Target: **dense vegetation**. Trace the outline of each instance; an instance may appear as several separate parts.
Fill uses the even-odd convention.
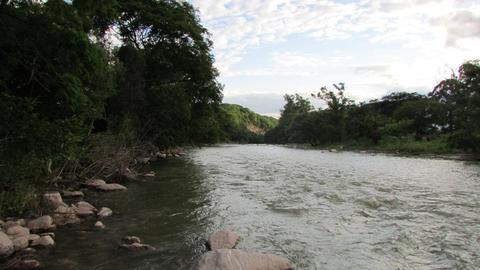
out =
[[[270,130],[277,125],[277,119],[270,117],[257,114],[248,109],[236,104],[220,104],[220,111],[218,115],[219,122],[221,123],[221,129],[224,133],[224,137],[230,141],[240,142],[257,143],[263,142],[265,132]]]
[[[133,152],[144,145],[166,148],[178,145],[216,142],[222,140],[247,140],[250,135],[241,132],[243,118],[263,129],[272,124],[266,120],[259,119],[240,108],[221,106],[222,87],[217,80],[218,72],[213,66],[212,45],[207,30],[200,25],[195,9],[186,1],[158,0],[80,0],[66,1],[60,0],[40,1],[18,0],[0,0],[0,6],[0,91],[0,216],[17,213],[25,209],[35,196],[35,189],[54,184],[63,179],[90,177],[97,174],[112,175],[114,169],[125,169]],[[121,168],[107,164],[116,161]]]
[[[313,145],[327,146],[334,145],[356,148],[364,148],[399,151],[416,152],[441,152],[463,151],[475,153],[480,153],[480,63],[476,61],[471,61],[462,65],[459,69],[458,74],[452,74],[451,78],[442,81],[426,96],[415,93],[395,92],[380,99],[358,104],[345,96],[345,84],[334,85],[335,91],[323,87],[320,92],[311,96],[323,100],[327,106],[323,109],[314,110],[309,100],[298,95],[285,95],[285,103],[278,126],[267,133],[265,138],[267,142],[276,143],[309,143]]]

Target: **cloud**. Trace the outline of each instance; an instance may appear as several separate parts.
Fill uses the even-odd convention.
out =
[[[479,58],[478,49],[480,45],[480,3],[476,0],[369,0],[347,1],[319,0],[189,0],[200,12],[201,21],[212,34],[216,64],[221,73],[221,80],[226,85],[225,92],[227,102],[236,93],[243,93],[245,97],[236,96],[235,102],[252,106],[262,112],[275,110],[266,103],[283,104],[282,93],[275,92],[296,89],[309,90],[341,81],[345,82],[353,98],[361,100],[378,97],[396,89],[428,92],[445,74],[444,70],[456,69],[463,61]],[[276,94],[273,100],[270,95],[260,95],[253,93],[252,88]]]

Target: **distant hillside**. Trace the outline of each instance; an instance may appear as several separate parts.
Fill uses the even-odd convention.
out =
[[[226,136],[229,140],[239,142],[263,142],[263,135],[268,131],[276,126],[278,121],[272,117],[260,115],[247,108],[234,104],[220,104],[220,114],[222,126]]]

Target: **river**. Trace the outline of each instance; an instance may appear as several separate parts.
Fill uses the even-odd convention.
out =
[[[47,269],[185,269],[206,250],[204,240],[209,234],[219,229],[230,229],[242,236],[238,248],[277,254],[290,259],[298,269],[480,269],[480,167],[478,163],[348,152],[330,153],[326,151],[297,149],[279,146],[261,145],[221,145],[190,150],[187,155],[179,159],[159,162],[150,166],[158,175],[144,183],[128,183],[128,191],[108,194],[88,193],[86,199],[99,207],[106,206],[113,209],[114,215],[103,220],[107,228],[101,231],[91,230],[94,220],[84,222],[82,225],[56,231],[57,246],[49,251],[40,251]],[[131,253],[117,248],[119,240],[126,235],[137,235],[146,243],[157,247],[156,251]]]

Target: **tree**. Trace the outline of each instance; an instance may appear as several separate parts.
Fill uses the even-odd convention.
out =
[[[332,85],[336,88],[336,92],[331,91],[326,88],[328,87],[322,87],[316,95],[312,94],[313,97],[316,97],[326,102],[329,112],[332,116],[331,122],[335,123],[337,136],[340,142],[344,141],[346,128],[345,127],[347,115],[347,111],[349,106],[353,105],[353,101],[345,96],[345,87],[344,83],[334,84]]]

